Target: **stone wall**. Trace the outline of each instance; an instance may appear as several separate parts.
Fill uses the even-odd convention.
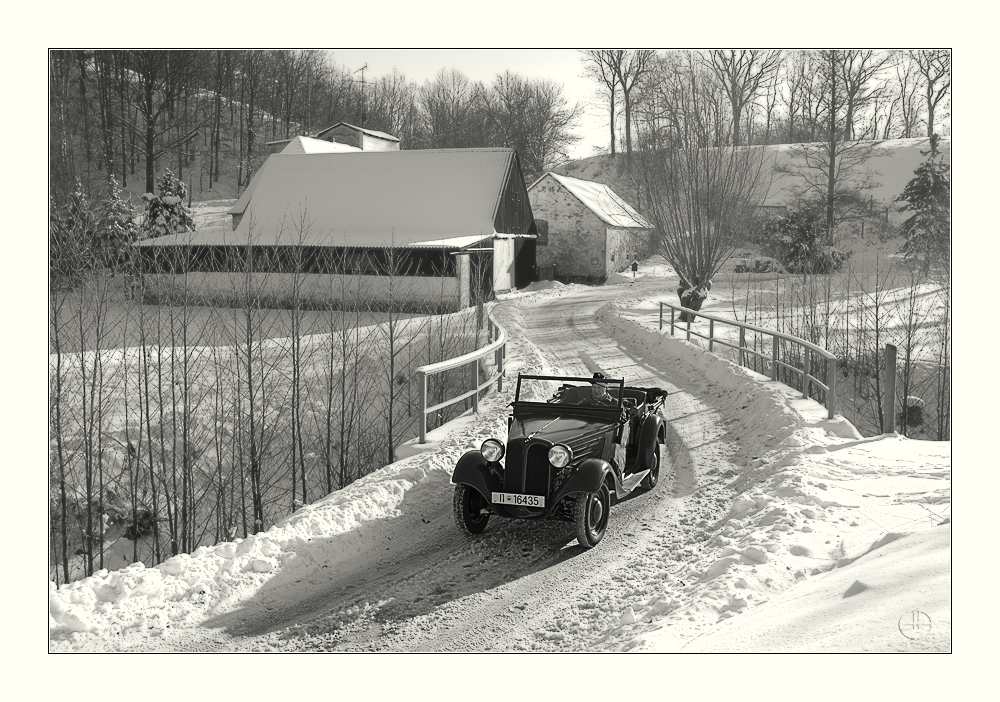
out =
[[[635,229],[615,227],[607,227],[607,243],[606,264],[608,273],[625,271],[634,259],[644,258],[647,254],[650,231],[645,229]]]
[[[556,278],[604,280],[610,272],[606,264],[609,259],[606,249],[606,224],[575,197],[549,176],[529,190],[529,199],[534,217],[548,222],[548,246],[539,244],[537,248],[537,266],[542,267],[554,264]]]

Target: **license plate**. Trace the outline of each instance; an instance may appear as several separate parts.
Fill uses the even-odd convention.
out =
[[[492,492],[492,502],[498,504],[505,504],[528,507],[545,507],[545,500],[544,496]]]

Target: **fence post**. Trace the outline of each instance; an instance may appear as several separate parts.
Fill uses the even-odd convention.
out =
[[[689,314],[686,323],[686,340],[690,342],[691,334],[691,326],[692,320]]]
[[[778,364],[779,340],[777,336],[772,336],[772,359],[771,380],[778,380]]]
[[[478,415],[479,411],[479,366],[478,359],[471,362],[472,369],[473,387],[474,392],[472,398],[473,412]]]
[[[662,333],[663,319],[663,305],[662,301],[660,302],[659,303],[659,329]]]
[[[745,361],[745,354],[744,350],[745,346],[745,328],[741,326],[739,334],[739,364],[744,367]]]
[[[419,425],[419,443],[422,444],[426,442],[427,416],[426,417],[427,397],[427,376],[425,372],[418,371],[421,378],[419,404],[420,408]]]
[[[803,391],[803,398],[808,399],[809,397],[810,383],[810,351],[807,347],[803,347],[804,355]]]
[[[675,336],[675,311],[673,307],[671,307],[671,318],[670,322],[671,330],[671,336]]]
[[[502,392],[503,382],[505,371],[506,342],[500,347],[499,351],[500,355],[498,384],[498,392]]]
[[[708,349],[710,352],[713,351],[714,343],[714,320],[710,319],[709,330],[709,344]]]
[[[831,359],[826,359],[827,371],[827,383],[828,387],[827,398],[828,418],[831,419],[834,417],[836,402],[836,388],[837,366],[836,358]],[[832,372],[831,369],[831,360],[832,362]]]
[[[885,350],[885,389],[886,401],[885,403],[887,418],[883,423],[884,427],[883,434],[895,433],[895,406],[896,372],[897,348],[891,344],[887,344]]]

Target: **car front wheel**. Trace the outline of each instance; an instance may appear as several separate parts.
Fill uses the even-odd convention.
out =
[[[602,483],[598,492],[579,495],[574,508],[574,520],[576,528],[577,538],[581,546],[589,549],[599,544],[606,532],[610,510],[610,492],[606,483]]]
[[[647,490],[652,490],[656,485],[658,481],[663,448],[663,444],[657,442],[653,452],[652,464],[648,473],[641,483],[641,487]]]
[[[465,484],[456,485],[453,501],[453,512],[456,523],[460,529],[469,534],[473,535],[481,533],[485,528],[489,520],[489,512],[483,513],[489,509],[489,504],[477,490]]]

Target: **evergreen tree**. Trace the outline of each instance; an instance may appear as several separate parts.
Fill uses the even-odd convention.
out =
[[[148,192],[143,196],[147,203],[143,227],[143,233],[147,239],[187,231],[194,231],[195,227],[191,212],[185,203],[188,193],[186,184],[175,177],[168,168],[158,181],[158,196]]]
[[[102,260],[109,266],[117,266],[127,259],[129,248],[138,238],[139,232],[134,208],[129,200],[122,198],[115,178],[110,176],[108,182],[108,194],[101,210],[100,225],[96,233],[95,242]]]
[[[906,257],[920,260],[925,274],[933,267],[942,266],[945,272],[950,271],[950,179],[948,174],[950,167],[944,163],[938,150],[938,134],[930,137],[931,149],[920,153],[928,158],[915,170],[915,176],[910,180],[897,200],[908,203],[900,209],[914,213],[900,226],[900,233],[906,240],[900,250]]]
[[[58,203],[53,199],[50,206],[50,277],[52,284],[58,287],[68,286],[73,287],[82,281],[84,273],[92,267],[93,263],[90,244],[97,228],[97,218],[79,180],[77,180],[71,193],[64,203]]]

